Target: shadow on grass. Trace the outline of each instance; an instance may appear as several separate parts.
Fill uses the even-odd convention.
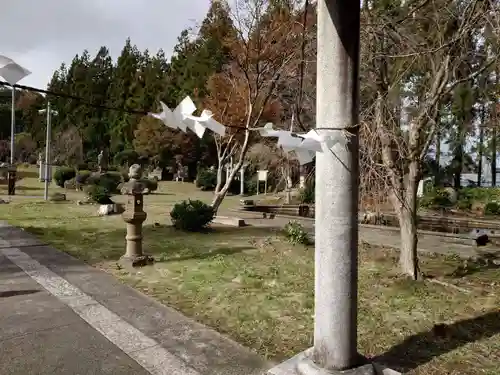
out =
[[[256,249],[251,244],[253,238],[274,233],[264,228],[248,227],[239,228],[221,227],[215,227],[201,233],[182,232],[170,226],[160,226],[148,225],[143,228],[143,248],[145,253],[154,257],[158,262],[175,262],[194,259],[207,259],[219,256],[229,256],[249,250]],[[94,264],[104,261],[118,261],[125,251],[125,236],[126,232],[124,223],[123,228],[107,231],[96,231],[94,235],[90,230],[78,229],[68,229],[59,227],[45,228],[34,226],[25,227],[25,231],[48,243],[57,249],[64,251],[90,264]]]
[[[44,189],[43,183],[42,185],[38,187],[39,186],[24,186],[17,184],[16,185],[16,192],[19,191],[43,191]]]
[[[374,359],[376,361],[384,364],[397,371],[406,372],[417,368],[429,362],[433,359],[463,346],[500,333],[500,311],[492,311],[474,318],[458,321],[449,325],[439,325],[428,331],[411,336],[392,348],[384,354]]]
[[[247,250],[255,250],[255,248],[250,246],[242,246],[240,247],[220,247],[215,249],[208,252],[200,253],[193,252],[188,255],[178,256],[174,256],[173,257],[171,253],[164,257],[163,254],[159,257],[158,262],[176,262],[180,261],[198,259],[200,260],[212,258],[219,256],[228,256],[240,253]]]

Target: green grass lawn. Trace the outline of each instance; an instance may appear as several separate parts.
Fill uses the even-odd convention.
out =
[[[186,234],[170,228],[169,211],[174,203],[187,198],[195,198],[210,201],[212,193],[200,192],[190,183],[161,182],[158,193],[144,197],[148,217],[144,229],[144,250],[157,259],[156,264],[130,272],[120,267],[117,261],[125,250],[125,225],[120,216],[97,217],[97,206],[75,205],[75,200],[82,198],[81,193],[68,192],[69,203],[51,203],[25,198],[21,194],[33,195],[38,185],[40,195],[44,186],[31,177],[27,177],[19,182],[18,195],[9,205],[0,205],[1,219],[25,228],[53,246],[114,275],[123,282],[254,349],[267,358],[277,360],[288,358],[311,345],[313,328],[314,248],[289,245],[280,234],[270,229],[253,227],[235,228],[215,226],[207,233]],[[364,245],[360,247],[359,274],[359,348],[362,353],[415,374],[498,374],[500,367],[500,270],[495,267],[473,267],[462,269],[462,261],[454,256],[421,256],[421,268],[427,274],[458,286],[463,290],[429,281],[412,282],[398,278],[396,253],[392,250]],[[229,197],[224,203],[225,209],[235,205],[240,197]],[[433,329],[435,324],[447,324],[442,330]],[[53,187],[51,191],[65,191]],[[117,197],[122,201],[127,197]]]

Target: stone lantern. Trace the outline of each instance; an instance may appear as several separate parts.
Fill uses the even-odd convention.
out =
[[[122,216],[127,225],[126,240],[126,252],[121,258],[121,262],[125,263],[134,267],[140,267],[149,264],[155,260],[151,257],[143,254],[142,245],[142,226],[147,217],[147,213],[143,209],[143,191],[145,186],[139,180],[142,173],[141,168],[138,164],[134,164],[129,169],[129,181],[124,184],[121,190],[122,194],[131,196],[127,203],[126,208]]]

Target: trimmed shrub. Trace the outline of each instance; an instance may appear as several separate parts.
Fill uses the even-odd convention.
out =
[[[173,225],[177,229],[194,232],[200,231],[204,228],[213,220],[215,214],[212,207],[199,200],[189,200],[176,204],[170,213]]]
[[[102,205],[107,204],[111,204],[115,203],[111,200],[111,197],[109,193],[106,189],[105,187],[98,185],[91,185],[86,187],[86,192],[91,201]]]
[[[482,204],[482,203],[486,204],[489,202],[495,202],[500,200],[500,189],[493,187],[472,187],[474,188],[467,187],[459,190],[458,197],[457,208],[466,210],[471,209],[473,205]]]
[[[196,179],[196,187],[200,188],[203,191],[210,191],[215,189],[217,181],[217,172],[209,169],[201,169],[198,173]]]
[[[92,185],[97,185],[102,187],[106,189],[109,195],[117,193],[119,184],[122,182],[122,174],[115,172],[107,172],[107,173],[91,175],[87,180],[87,184]]]
[[[290,221],[285,225],[284,230],[284,234],[289,243],[294,245],[299,244],[308,245],[312,243],[307,232],[301,224],[296,221]]]
[[[68,167],[60,167],[55,171],[54,175],[54,179],[58,187],[64,187],[64,183],[67,181],[72,179],[76,177],[76,172],[74,168]]]
[[[114,156],[113,161],[115,165],[123,166],[124,165],[132,165],[139,162],[139,156],[137,152],[133,150],[126,150],[119,152]]]
[[[257,181],[253,180],[247,180],[244,182],[245,186],[245,194],[250,195],[248,196],[255,195],[257,192]]]
[[[500,215],[500,204],[496,202],[489,202],[485,205],[484,210],[484,214],[487,215]]]
[[[419,206],[426,208],[443,208],[452,207],[453,205],[452,201],[451,201],[449,193],[444,189],[440,188],[436,188],[429,191],[429,192],[419,199]]]

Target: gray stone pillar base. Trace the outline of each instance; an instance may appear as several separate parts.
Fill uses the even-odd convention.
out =
[[[327,370],[320,367],[311,360],[313,359],[306,357],[297,363],[297,370],[298,374],[303,375],[376,375],[374,366],[370,363],[359,366],[351,369],[339,371],[335,370]]]
[[[385,367],[376,363],[367,363],[359,367],[343,371],[327,371],[318,366],[310,359],[314,348],[309,348],[286,361],[268,370],[267,375],[401,375],[401,373]]]
[[[142,256],[131,257],[123,256],[121,257],[119,262],[121,266],[128,267],[132,267],[134,268],[139,267],[143,267],[154,263],[154,258],[151,256],[146,255],[142,255]]]

